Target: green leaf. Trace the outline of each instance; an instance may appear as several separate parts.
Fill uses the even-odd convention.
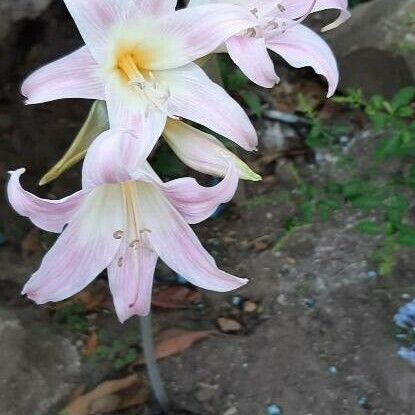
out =
[[[259,117],[262,115],[262,107],[260,97],[254,92],[250,90],[244,90],[240,93],[246,104],[251,111],[253,113]]]
[[[412,107],[410,106],[406,106],[399,108],[396,113],[399,117],[406,118],[412,117],[414,115],[414,111]]]
[[[356,226],[356,228],[360,233],[368,235],[379,235],[383,233],[383,227],[377,223],[373,221],[367,220],[366,220],[359,222]]]
[[[399,109],[402,107],[408,106],[411,102],[415,100],[415,86],[410,86],[400,90],[393,98],[391,103],[392,109],[394,113]]]
[[[400,154],[400,141],[398,136],[396,136],[388,139],[384,139],[376,149],[374,155],[375,159],[381,161],[389,157],[392,157]]]
[[[401,225],[399,229],[399,236],[398,241],[401,245],[410,246],[412,247],[415,246],[415,227],[408,225]]]
[[[378,198],[377,197],[365,196],[361,196],[351,201],[351,207],[355,209],[359,209],[365,211],[370,211],[379,208],[380,202]]]

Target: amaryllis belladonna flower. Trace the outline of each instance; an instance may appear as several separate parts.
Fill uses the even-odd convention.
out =
[[[222,88],[211,81],[204,72],[194,61],[212,52],[229,37],[247,29],[255,23],[254,15],[243,8],[227,4],[207,5],[175,11],[176,0],[64,0],[85,42],[85,46],[69,55],[38,70],[23,83],[22,92],[27,98],[27,103],[32,104],[65,98],[82,98],[106,100],[111,128],[128,129],[145,138],[144,143],[148,154],[162,133],[168,116],[185,118],[203,125],[216,132],[233,140],[247,150],[256,149],[257,135],[245,112]]]
[[[336,21],[322,30],[328,30],[337,26],[349,18],[350,14],[347,9],[348,4],[347,0],[202,0],[191,0],[189,5],[198,7],[202,4],[221,4],[225,3],[239,5],[250,11],[256,20],[256,26],[226,40],[226,48],[231,58],[252,81],[263,87],[273,87],[279,79],[275,71],[274,65],[268,53],[268,49],[276,53],[286,60],[292,66],[298,68],[310,66],[319,74],[325,77],[328,82],[328,96],[333,95],[338,84],[339,76],[336,60],[330,48],[322,38],[301,23],[309,13],[326,9],[340,9],[340,16]]]
[[[39,269],[31,278],[22,292],[39,304],[63,300],[82,290],[102,271],[107,267],[110,287],[119,319],[123,321],[135,314],[144,315],[149,312],[154,271],[158,256],[169,266],[192,283],[203,288],[221,292],[235,289],[245,284],[247,280],[238,278],[218,269],[214,260],[202,246],[188,224],[197,223],[209,217],[221,203],[229,201],[235,193],[238,182],[238,175],[231,162],[224,179],[215,187],[206,188],[199,185],[194,179],[184,178],[163,183],[144,160],[143,146],[139,139],[124,131],[107,131],[95,140],[88,151],[83,168],[83,187],[81,191],[61,200],[47,200],[38,198],[22,188],[19,179],[24,169],[12,172],[8,187],[8,195],[11,204],[19,214],[29,217],[34,224],[47,231],[61,233],[55,244],[45,256]]]

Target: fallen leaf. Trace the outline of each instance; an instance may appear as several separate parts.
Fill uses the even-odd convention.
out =
[[[22,254],[24,261],[28,260],[32,257],[40,252],[42,248],[41,247],[40,234],[38,229],[33,228],[26,236],[21,242]]]
[[[97,333],[93,332],[89,336],[86,341],[83,350],[83,355],[86,357],[93,355],[96,351],[98,344],[98,337]]]
[[[152,304],[157,307],[168,309],[185,309],[190,307],[195,304],[198,304],[202,302],[202,296],[200,292],[192,290],[186,287],[176,286],[172,286],[170,287],[163,287],[155,291],[152,300]]]
[[[81,292],[74,296],[74,299],[81,302],[84,306],[86,311],[89,312],[99,309],[106,299],[108,294],[107,287],[103,285],[99,285],[95,284],[95,285],[88,289]]]
[[[190,348],[193,344],[214,333],[214,331],[192,331],[177,329],[167,330],[159,334],[156,338],[155,353],[157,360],[158,360],[179,354]],[[138,364],[143,364],[144,362],[143,356],[138,359]]]
[[[229,333],[235,333],[240,332],[243,328],[241,324],[237,321],[229,318],[227,318],[222,317],[217,320],[217,323],[222,332]]]
[[[109,413],[113,411],[126,409],[134,406],[138,406],[146,402],[148,395],[148,390],[143,381],[136,373],[125,378],[104,382],[92,391],[75,399],[61,411],[60,415],[95,415]]]

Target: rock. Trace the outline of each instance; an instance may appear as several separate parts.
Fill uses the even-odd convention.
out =
[[[22,319],[14,312],[0,308],[0,337],[2,341],[0,356],[1,375],[0,380],[0,413],[10,415],[25,415],[29,414],[44,415],[65,396],[72,390],[71,380],[80,372],[80,357],[75,347],[62,337],[51,333],[49,327],[32,320],[27,326]]]
[[[10,28],[17,22],[24,19],[34,19],[47,9],[51,2],[51,0],[2,0],[0,4],[0,41],[6,36]]]
[[[415,83],[415,39],[413,18],[415,11],[415,0],[401,0],[397,1],[385,0],[374,0],[354,8],[352,18],[342,26],[328,34],[328,39],[338,60],[341,74],[341,88],[362,88],[366,95],[380,94],[389,97],[401,88]]]
[[[217,323],[221,331],[227,333],[236,333],[242,330],[242,325],[237,321],[233,319],[221,317],[217,321]]]

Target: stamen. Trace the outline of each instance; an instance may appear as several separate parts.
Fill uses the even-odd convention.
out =
[[[145,97],[147,104],[145,110],[145,115],[148,116],[150,109],[150,105],[152,105],[162,112],[168,112],[165,105],[171,94],[169,88],[160,88],[160,85],[152,72],[148,72],[148,81],[143,75],[131,54],[127,54],[118,60],[118,68],[126,75],[129,80],[129,85],[136,89],[141,94]]]
[[[133,241],[129,244],[129,247],[135,249],[136,251],[139,247],[141,243],[142,242],[138,239]]]

